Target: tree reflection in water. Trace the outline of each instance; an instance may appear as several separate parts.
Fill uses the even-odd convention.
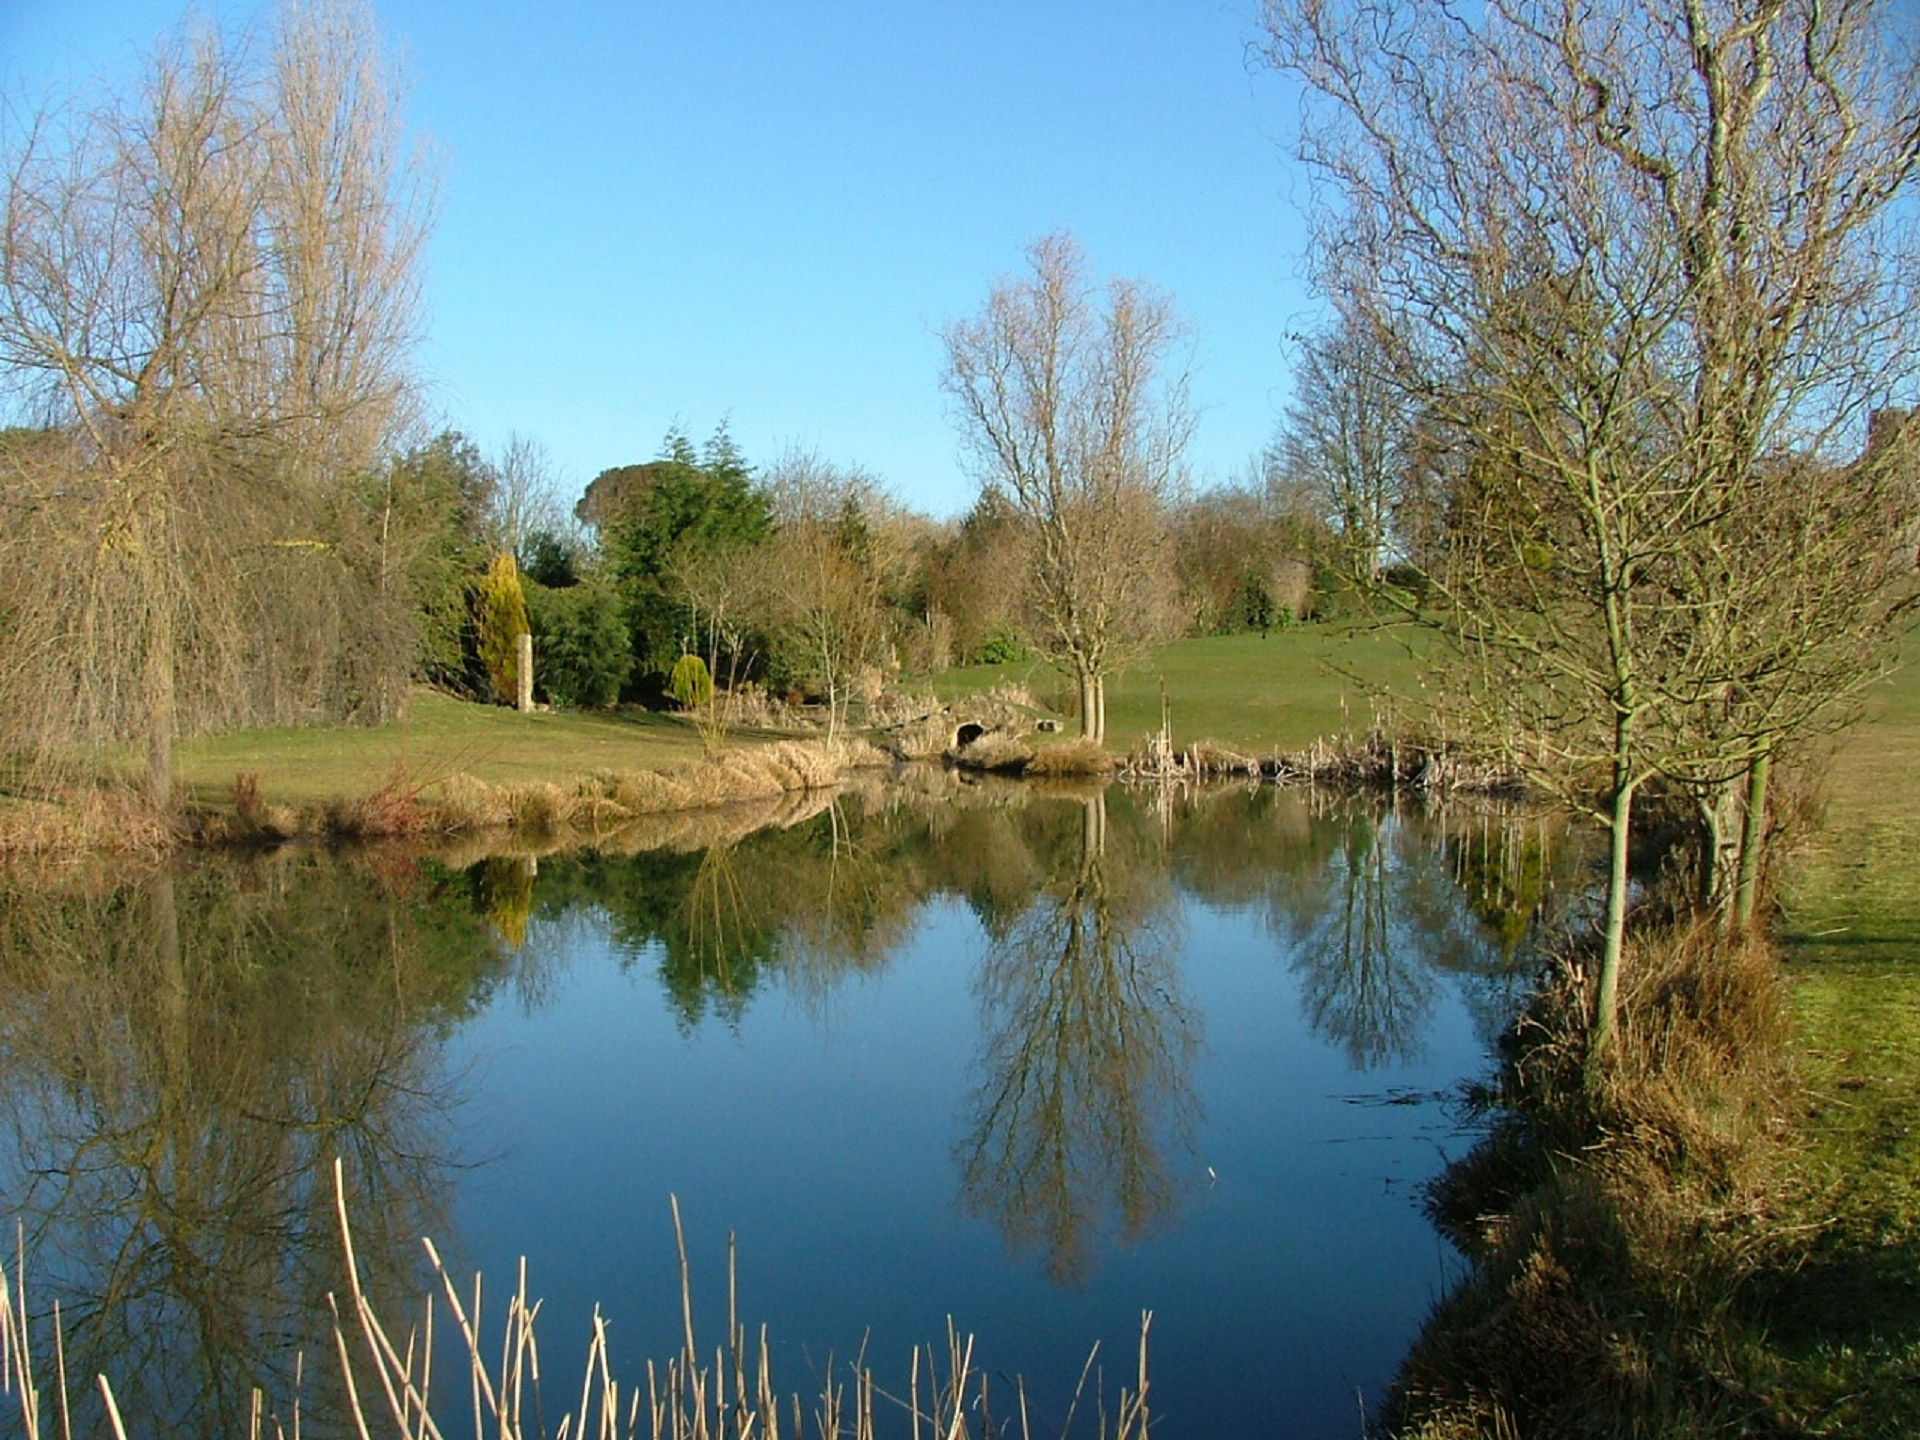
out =
[[[465,904],[423,892],[408,863],[382,870],[288,859],[197,866],[188,877],[161,870],[101,887],[0,896],[0,1084],[8,1098],[0,1203],[25,1226],[35,1297],[60,1301],[71,1375],[110,1371],[125,1412],[177,1433],[243,1433],[255,1387],[281,1417],[289,1416],[299,1352],[305,1349],[305,1432],[327,1433],[313,1416],[335,1414],[325,1298],[344,1275],[332,1205],[331,1159],[343,1157],[362,1262],[376,1292],[399,1300],[417,1293],[418,1236],[436,1219],[443,1185],[446,1088],[438,1072],[437,1028],[485,998],[497,956]]]
[[[1544,866],[1556,858],[1545,823],[1471,817],[1458,821],[1388,808],[1345,807],[1314,822],[1325,843],[1305,848],[1317,856],[1269,875],[1268,922],[1289,944],[1289,963],[1300,979],[1302,1014],[1316,1034],[1343,1049],[1356,1069],[1373,1069],[1418,1058],[1444,976],[1484,981],[1491,993],[1478,1009],[1483,1031],[1498,1031],[1513,993],[1529,977],[1521,942],[1536,924],[1553,889]],[[1531,857],[1530,882],[1503,890],[1486,882],[1486,869],[1514,857]],[[1532,833],[1532,841],[1503,838],[1522,830]],[[1563,859],[1578,858],[1570,846]]]
[[[918,800],[898,792],[780,808],[772,829],[749,835],[717,816],[664,848],[422,862],[370,854],[340,859],[305,851],[0,892],[0,1213],[26,1219],[34,1294],[64,1304],[76,1374],[106,1367],[127,1403],[181,1433],[238,1432],[256,1384],[284,1414],[297,1346],[308,1349],[306,1430],[332,1413],[324,1295],[341,1281],[327,1166],[344,1155],[363,1258],[382,1308],[404,1314],[416,1297],[416,1236],[446,1229],[438,1210],[450,1180],[440,1040],[510,986],[530,1009],[564,989],[566,967],[603,957],[652,977],[678,1024],[738,1023],[759,988],[776,983],[813,1005],[893,962],[926,906],[951,896],[969,905],[986,938],[974,989],[981,1031],[954,1159],[960,1204],[1063,1282],[1087,1278],[1108,1246],[1133,1244],[1172,1219],[1200,1117],[1192,1069],[1201,1026],[1188,996],[1180,916],[1188,900],[1267,916],[1315,1031],[1364,1066],[1413,1052],[1441,989],[1460,975],[1496,995],[1544,898],[1573,893],[1578,851],[1492,820],[1438,827],[1412,813],[1310,802],[1275,790],[1182,797],[1147,825],[1124,790],[1057,800],[1030,789],[966,787]]]
[[[971,1097],[972,1128],[959,1147],[962,1201],[971,1212],[994,1220],[1013,1249],[1040,1253],[1051,1276],[1070,1284],[1090,1274],[1101,1232],[1111,1222],[1120,1244],[1135,1243],[1172,1210],[1178,1195],[1164,1155],[1169,1147],[1190,1149],[1197,1107],[1190,1073],[1199,1025],[1181,995],[1178,930],[1164,866],[1109,846],[1105,792],[1084,799],[1078,862],[1054,878],[990,947],[977,982],[985,1041],[978,1064],[982,1076]]]

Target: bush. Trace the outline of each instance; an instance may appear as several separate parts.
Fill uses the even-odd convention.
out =
[[[1021,662],[1032,658],[1033,651],[1025,635],[1013,626],[1002,626],[990,633],[982,642],[976,655],[977,663],[988,664],[1001,664]]]
[[[529,583],[525,585],[536,648],[535,682],[547,702],[560,707],[612,705],[617,699],[632,667],[630,637],[617,595],[603,582],[591,580],[560,590]]]
[[[687,710],[695,709],[708,703],[713,693],[713,683],[706,663],[700,656],[684,652],[673,666],[669,680],[669,692],[677,703]]]
[[[1384,584],[1405,594],[1416,604],[1426,604],[1431,591],[1431,582],[1425,570],[1415,564],[1401,563],[1387,567],[1381,576]]]

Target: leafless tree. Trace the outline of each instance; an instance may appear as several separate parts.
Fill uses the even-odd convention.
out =
[[[1104,681],[1133,648],[1164,635],[1172,613],[1163,508],[1182,483],[1182,455],[1192,427],[1185,374],[1174,367],[1184,335],[1168,298],[1138,281],[1114,279],[1099,296],[1084,277],[1080,247],[1064,234],[1040,239],[1027,251],[1031,277],[997,282],[980,317],[951,324],[942,332],[948,360],[944,380],[984,489],[1003,493],[1025,526],[1035,640],[1077,683],[1082,734],[1105,739]]]
[[[1420,546],[1455,627],[1480,723],[1499,727],[1535,773],[1590,797],[1613,840],[1593,1050],[1603,1056],[1613,1035],[1628,891],[1627,856],[1636,794],[1656,776],[1740,766],[1843,705],[1877,670],[1888,597],[1856,571],[1857,592],[1824,595],[1858,645],[1824,645],[1795,588],[1831,551],[1798,549],[1789,528],[1754,527],[1801,471],[1852,490],[1816,509],[1861,549],[1884,548],[1898,497],[1892,464],[1849,465],[1872,411],[1912,372],[1911,257],[1896,217],[1920,144],[1920,85],[1882,0],[1489,0],[1469,13],[1442,0],[1271,0],[1265,13],[1272,61],[1304,82],[1301,152],[1332,192],[1318,225],[1318,281],[1352,326],[1374,338],[1420,422],[1422,464],[1444,479],[1443,529]],[[1755,637],[1776,626],[1788,653],[1809,642],[1834,665],[1756,664]],[[1714,718],[1734,700],[1777,717],[1771,736]]]
[[[528,540],[540,531],[555,537],[569,537],[578,524],[561,498],[560,483],[552,458],[544,445],[532,438],[514,431],[491,468],[494,479],[488,514],[488,539],[497,549],[513,554],[524,569],[529,567]]]
[[[764,559],[763,616],[767,630],[780,634],[829,705],[829,741],[837,735],[857,671],[887,659],[894,617],[889,595],[906,573],[908,559],[898,527],[888,522],[889,504],[875,479],[861,471],[838,467],[809,452],[788,452],[770,470],[765,481],[773,499],[775,536]]]
[[[1178,925],[1156,865],[1140,866],[1127,834],[1110,847],[1105,795],[1084,800],[1079,854],[1061,867],[993,944],[977,980],[983,1040],[967,1135],[956,1147],[963,1206],[996,1223],[1012,1249],[1039,1252],[1054,1280],[1080,1284],[1094,1269],[1092,1243],[1104,1223],[1114,1225],[1123,1244],[1136,1243],[1174,1211],[1180,1196],[1169,1154],[1191,1149],[1196,1105],[1190,1072],[1201,1029],[1181,990]]]
[[[5,119],[0,148],[0,367],[13,416],[63,435],[69,463],[57,474],[8,472],[4,607],[14,632],[0,686],[10,737],[43,757],[110,740],[145,740],[148,790],[156,805],[168,801],[174,736],[213,725],[350,708],[352,634],[370,602],[337,549],[338,487],[370,462],[408,407],[425,195],[403,145],[397,96],[363,7],[343,1],[287,8],[278,26],[257,46],[197,24],[161,45],[136,92]]]
[[[928,604],[950,624],[953,644],[963,662],[976,659],[991,641],[1011,642],[1025,635],[1027,616],[1021,602],[1028,571],[1023,521],[995,491],[983,494],[963,518],[949,524],[929,558],[927,582]]]
[[[1284,474],[1317,499],[1318,515],[1339,537],[1346,570],[1364,582],[1377,582],[1390,549],[1403,486],[1410,469],[1413,429],[1404,393],[1393,378],[1385,355],[1366,329],[1346,323],[1297,339],[1293,371],[1294,392],[1281,421],[1274,458]]]
[[[768,557],[762,546],[740,541],[676,547],[667,564],[673,592],[686,604],[694,632],[687,640],[691,653],[701,656],[711,679],[704,704],[695,707],[695,721],[707,751],[718,750],[730,731],[736,686],[753,663],[754,653],[748,628],[754,616],[768,609]]]
[[[1239,483],[1202,491],[1185,499],[1169,518],[1186,623],[1203,633],[1244,628],[1261,629],[1305,616],[1311,604],[1312,554],[1325,545],[1326,533],[1315,512],[1295,513],[1286,508],[1284,492],[1267,488],[1257,467]]]

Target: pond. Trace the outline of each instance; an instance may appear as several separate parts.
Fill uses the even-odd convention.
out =
[[[61,1301],[72,1372],[107,1371],[137,1434],[243,1433],[253,1387],[285,1418],[298,1381],[305,1435],[339,1432],[326,1294],[343,1286],[332,1174],[341,1156],[360,1261],[384,1315],[399,1320],[428,1285],[417,1237],[431,1234],[456,1275],[482,1270],[495,1322],[523,1255],[549,1374],[548,1424],[574,1405],[596,1304],[609,1321],[614,1370],[630,1382],[682,1343],[671,1196],[683,1217],[703,1346],[724,1338],[729,1234],[737,1236],[740,1320],[767,1333],[777,1387],[815,1396],[826,1369],[862,1352],[880,1384],[904,1392],[911,1349],[960,1328],[996,1386],[1024,1376],[1037,1434],[1055,1433],[1093,1344],[1108,1392],[1131,1378],[1142,1312],[1150,1311],[1154,1432],[1172,1437],[1251,1431],[1351,1437],[1461,1263],[1422,1215],[1421,1185],[1468,1144],[1456,1101],[1533,976],[1528,940],[1555,898],[1579,890],[1578,847],[1546,822],[1331,801],[1268,787],[1195,795],[1097,789],[1058,793],[925,774],[756,812],[677,817],[572,850],[315,852],[193,858],[161,871],[76,874],[0,896],[0,1077],[11,1117],[0,1140],[0,1208],[22,1224],[31,1302]],[[466,1377],[452,1370],[443,1425],[465,1432]]]

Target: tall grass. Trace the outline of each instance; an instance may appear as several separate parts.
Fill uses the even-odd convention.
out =
[[[1795,1433],[1744,1365],[1766,1323],[1751,1304],[1757,1278],[1794,1269],[1804,1255],[1812,1230],[1780,1221],[1792,1191],[1787,1007],[1776,954],[1769,943],[1728,940],[1715,924],[1637,935],[1625,971],[1633,986],[1616,1064],[1595,1087],[1584,1065],[1591,976],[1576,958],[1533,1005],[1517,1030],[1497,1089],[1498,1117],[1481,1143],[1449,1168],[1430,1195],[1435,1219],[1474,1260],[1471,1277],[1436,1312],[1403,1366],[1390,1405],[1393,1433],[1407,1440],[1457,1440],[1492,1434],[1679,1437]]]
[[[541,1304],[529,1298],[524,1258],[496,1337],[484,1328],[482,1277],[463,1290],[450,1275],[430,1239],[422,1241],[441,1293],[425,1296],[419,1323],[400,1334],[388,1328],[363,1286],[347,1210],[342,1166],[335,1160],[335,1206],[348,1282],[345,1296],[328,1295],[333,1314],[332,1349],[346,1399],[339,1423],[361,1439],[446,1440],[451,1405],[471,1414],[471,1435],[510,1440],[781,1440],[805,1440],[809,1421],[820,1440],[875,1440],[884,1433],[926,1440],[984,1440],[1010,1433],[1032,1440],[1025,1388],[1017,1379],[1003,1415],[973,1342],[949,1321],[944,1343],[914,1349],[903,1396],[881,1389],[863,1355],[827,1374],[811,1403],[775,1387],[765,1326],[751,1337],[738,1316],[736,1254],[729,1239],[727,1335],[709,1351],[695,1336],[691,1271],[677,1201],[671,1206],[679,1268],[683,1339],[679,1352],[662,1364],[647,1361],[642,1382],[617,1379],[605,1319],[597,1308],[577,1386],[556,1381],[557,1398],[573,1403],[551,1430],[546,1424],[537,1318]],[[0,1394],[14,1399],[24,1440],[75,1440],[73,1407],[58,1303],[51,1321],[52,1374],[43,1378],[35,1360],[25,1292],[23,1239],[11,1275],[0,1262]],[[1121,1388],[1111,1416],[1095,1383],[1093,1430],[1103,1440],[1146,1440],[1150,1311],[1142,1316],[1133,1389]],[[255,1390],[247,1440],[300,1440],[304,1419],[297,1393],[288,1417],[271,1414]],[[447,1322],[453,1326],[465,1373],[451,1378],[452,1401],[435,1389],[436,1328]],[[1099,1353],[1096,1345],[1083,1368],[1059,1434],[1071,1434]],[[106,1374],[95,1376],[112,1435],[125,1440],[128,1433]]]

